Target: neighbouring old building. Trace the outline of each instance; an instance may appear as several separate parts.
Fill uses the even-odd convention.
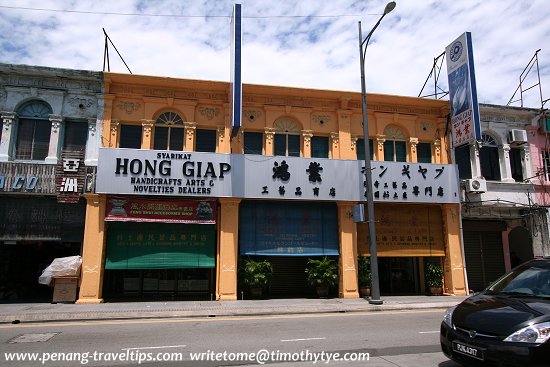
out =
[[[537,256],[550,256],[549,236],[547,215],[548,197],[548,169],[547,133],[539,127],[541,112],[536,109],[480,104],[481,126],[481,141],[476,144],[461,146],[454,151],[462,182],[463,195],[462,209],[464,244],[469,288],[479,291],[516,265]]]
[[[243,85],[243,127],[234,135],[230,123],[229,83],[110,73],[104,73],[104,116],[95,193],[86,193],[86,223],[82,255],[83,264],[79,303],[92,303],[120,299],[176,299],[180,298],[234,300],[240,298],[243,290],[239,283],[238,264],[244,258],[266,258],[272,261],[274,273],[269,293],[271,297],[304,297],[310,295],[304,272],[307,259],[325,256],[334,258],[339,263],[339,284],[333,295],[349,298],[358,297],[357,257],[368,254],[367,224],[354,222],[353,207],[365,199],[363,167],[364,155],[360,97],[359,93],[254,85]],[[448,293],[462,294],[466,293],[460,229],[460,194],[456,166],[449,164],[450,153],[446,133],[449,102],[419,98],[368,94],[369,142],[371,146],[379,263],[382,294],[421,294],[425,291],[424,268],[430,262],[443,264],[445,272],[445,287]]]
[[[55,258],[80,254],[84,232],[86,203],[82,196],[86,192],[92,192],[99,144],[98,129],[102,116],[102,73],[98,72],[20,65],[0,64],[0,110],[2,122],[0,134],[0,300],[14,301],[51,300],[50,289],[37,283],[42,270]]]

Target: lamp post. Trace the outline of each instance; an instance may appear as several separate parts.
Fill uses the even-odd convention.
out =
[[[367,210],[367,220],[368,224],[371,270],[372,275],[371,296],[369,303],[374,304],[382,304],[383,302],[380,298],[380,293],[378,267],[376,239],[374,209],[374,201],[372,189],[372,178],[370,152],[368,129],[368,123],[366,97],[365,74],[365,59],[368,43],[373,33],[384,17],[395,8],[396,4],[393,0],[385,6],[384,12],[375,25],[365,38],[362,37],[361,22],[358,22],[359,30],[359,44],[360,58],[361,80],[362,116],[364,139],[365,169]]]

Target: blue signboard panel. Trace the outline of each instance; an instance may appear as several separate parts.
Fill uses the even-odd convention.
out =
[[[319,256],[328,255],[335,256],[339,255],[338,247],[337,210],[335,204],[322,203],[266,202],[246,201],[241,204],[240,212],[239,245],[241,255],[280,256]]]

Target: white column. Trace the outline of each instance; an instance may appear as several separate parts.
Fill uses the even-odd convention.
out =
[[[471,144],[469,145],[470,153],[470,159],[472,175],[472,178],[478,178],[482,177],[480,162],[479,152],[479,148],[478,144]]]
[[[48,155],[45,160],[46,163],[54,164],[58,163],[59,154],[61,150],[60,143],[61,141],[60,136],[63,129],[63,120],[62,116],[56,115],[49,115],[49,119],[51,123],[51,130],[49,146]]]
[[[97,166],[98,158],[99,141],[97,131],[97,120],[94,118],[90,118],[88,121],[88,135],[86,144],[85,155],[85,166]]]
[[[512,176],[511,168],[510,155],[510,144],[504,144],[500,147],[498,149],[501,173],[501,182],[515,182]]]
[[[13,112],[1,112],[2,127],[1,125],[2,133],[0,143],[0,161],[10,161],[10,154],[13,141],[14,140],[15,130],[14,124],[17,118],[17,114]]]
[[[521,149],[520,153],[521,157],[521,161],[523,162],[522,166],[523,176],[524,179],[530,178],[534,176],[533,174],[531,162],[530,157],[530,153],[529,144],[525,144]]]

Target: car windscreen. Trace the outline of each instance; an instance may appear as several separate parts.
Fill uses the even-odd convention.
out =
[[[509,273],[498,280],[486,289],[487,292],[496,293],[504,293],[520,295],[529,295],[545,297],[550,297],[550,263],[528,263],[514,269]]]

